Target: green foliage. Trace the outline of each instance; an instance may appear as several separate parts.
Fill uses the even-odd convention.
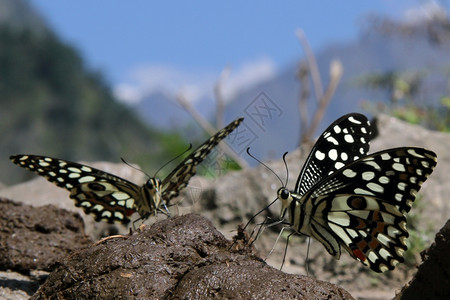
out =
[[[370,74],[361,78],[358,83],[363,86],[383,91],[387,91],[390,96],[389,102],[381,101],[367,101],[363,103],[363,107],[372,114],[385,113],[406,121],[410,123],[420,125],[434,130],[450,132],[450,96],[448,93],[448,87],[442,87],[433,91],[442,94],[436,99],[423,98],[421,91],[427,78],[427,73],[424,71],[413,71],[397,72],[392,71],[378,74]]]
[[[421,261],[418,259],[420,252],[424,251],[430,245],[433,240],[434,236],[433,229],[430,223],[427,229],[420,225],[420,218],[425,208],[425,203],[421,195],[417,195],[413,208],[407,215],[407,225],[409,236],[407,240],[407,244],[408,248],[404,254],[405,264],[410,266],[414,266]]]

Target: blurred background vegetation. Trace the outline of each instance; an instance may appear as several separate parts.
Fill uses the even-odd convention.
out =
[[[104,82],[101,74],[92,72],[86,69],[81,58],[75,50],[63,43],[49,31],[36,33],[32,30],[3,26],[0,29],[0,118],[1,122],[0,129],[0,168],[11,172],[2,172],[1,181],[8,184],[24,179],[22,174],[10,168],[10,163],[6,158],[15,153],[41,154],[74,160],[94,161],[98,160],[119,162],[120,157],[124,156],[128,161],[139,164],[145,169],[155,168],[163,162],[175,156],[188,146],[176,133],[156,131],[139,119],[134,112],[114,99],[109,88]],[[153,162],[159,162],[154,167]]]

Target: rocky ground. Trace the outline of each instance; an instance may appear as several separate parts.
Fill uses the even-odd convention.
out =
[[[207,218],[191,215],[166,219],[130,234],[127,228],[93,222],[92,218],[81,213],[86,225],[86,237],[79,216],[67,212],[55,211],[57,207],[77,212],[66,192],[40,178],[16,186],[0,188],[0,196],[14,200],[2,199],[0,213],[1,228],[0,247],[0,297],[23,299],[30,297],[40,287],[34,298],[38,299],[53,295],[67,299],[73,294],[89,296],[94,294],[115,297],[135,298],[152,293],[160,298],[196,298],[214,296],[228,298],[235,294],[247,298],[279,296],[274,298],[308,297],[326,295],[333,299],[351,298],[347,291],[356,299],[391,299],[414,277],[409,286],[416,289],[413,293],[404,290],[405,299],[413,299],[420,291],[430,293],[426,286],[449,296],[449,260],[448,225],[437,235],[450,216],[450,203],[447,199],[450,189],[445,180],[450,168],[450,135],[429,131],[382,115],[377,120],[378,136],[371,144],[371,152],[399,146],[421,146],[435,151],[438,156],[438,165],[421,190],[420,195],[409,215],[411,250],[406,263],[398,266],[394,271],[381,274],[374,273],[345,254],[337,262],[328,254],[320,243],[312,241],[308,257],[309,277],[305,277],[306,238],[291,238],[283,271],[277,270],[281,264],[285,242],[283,235],[266,263],[259,256],[266,257],[274,245],[279,228],[267,229],[254,244],[255,248],[248,247],[243,233],[233,248],[230,241],[237,233],[237,227],[274,199],[279,183],[272,173],[262,167],[231,173],[212,181],[195,176],[183,195],[179,207],[174,207],[180,216],[193,211]],[[107,164],[93,165],[138,183],[143,181],[142,175],[129,167]],[[305,147],[288,155],[289,174],[298,174],[309,149]],[[285,171],[281,160],[267,163],[281,178]],[[98,242],[101,236],[119,233],[125,235]],[[267,215],[277,217],[279,207],[274,207],[260,219]],[[436,235],[436,244],[420,257],[420,252],[430,246]],[[427,259],[418,272],[416,267],[423,258]],[[291,175],[290,188],[295,182],[295,176]],[[426,278],[436,278],[431,285]],[[16,203],[33,204],[34,208]]]

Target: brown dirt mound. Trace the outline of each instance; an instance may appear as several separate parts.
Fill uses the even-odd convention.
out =
[[[346,291],[332,284],[315,280],[304,276],[286,274],[269,266],[255,255],[247,244],[239,244],[239,250],[230,250],[232,245],[208,220],[198,215],[190,214],[185,216],[169,218],[138,231],[131,235],[110,238],[95,244],[66,258],[56,270],[51,274],[32,299],[58,298],[71,299],[90,299],[94,298],[111,299],[123,298],[130,299],[136,298],[169,299],[209,299],[213,297],[217,299],[243,298],[262,299],[354,299]]]
[[[426,250],[421,253],[423,262],[420,266],[414,278],[404,287],[399,295],[397,295],[395,299],[450,299],[450,220],[448,220],[445,225],[437,234],[434,243]]]
[[[51,205],[36,207],[20,204],[4,198],[0,198],[0,270],[11,270],[26,274],[33,270],[38,270],[51,271],[54,264],[62,260],[62,258],[70,254],[76,249],[85,247],[93,242],[84,234],[84,227],[83,222],[78,214],[59,209]]]

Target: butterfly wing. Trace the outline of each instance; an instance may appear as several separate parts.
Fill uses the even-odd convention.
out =
[[[44,177],[49,181],[57,185],[70,191],[70,197],[75,200],[75,205],[82,208],[86,214],[90,214],[94,216],[96,221],[103,220],[113,224],[113,222],[126,224],[130,221],[129,217],[136,211],[135,202],[139,197],[139,187],[129,181],[97,169],[77,163],[49,157],[33,155],[15,155],[10,157],[13,163],[32,171]]]
[[[298,178],[294,191],[300,195],[304,195],[313,186],[323,178],[333,173],[345,165],[366,155],[369,149],[369,143],[372,137],[372,133],[371,126],[368,120],[364,115],[356,113],[350,113],[339,118],[328,127],[318,139],[310,153]]]
[[[376,272],[381,272],[394,269],[396,264],[403,261],[403,253],[407,250],[406,242],[407,234],[405,213],[408,213],[422,184],[432,172],[437,163],[435,153],[426,149],[410,147],[412,148],[396,148],[378,152],[362,158],[340,169],[314,186],[303,198],[305,212],[298,228],[300,232],[305,231],[322,243],[330,254],[339,259],[342,246],[353,256]]]
[[[202,162],[205,158],[218,143],[229,135],[232,131],[236,129],[243,120],[243,118],[238,118],[219,131],[196,149],[179,164],[162,182],[161,189],[161,197],[167,204],[170,199],[178,195],[182,189],[186,187],[191,177],[195,175],[196,171],[196,166]]]

